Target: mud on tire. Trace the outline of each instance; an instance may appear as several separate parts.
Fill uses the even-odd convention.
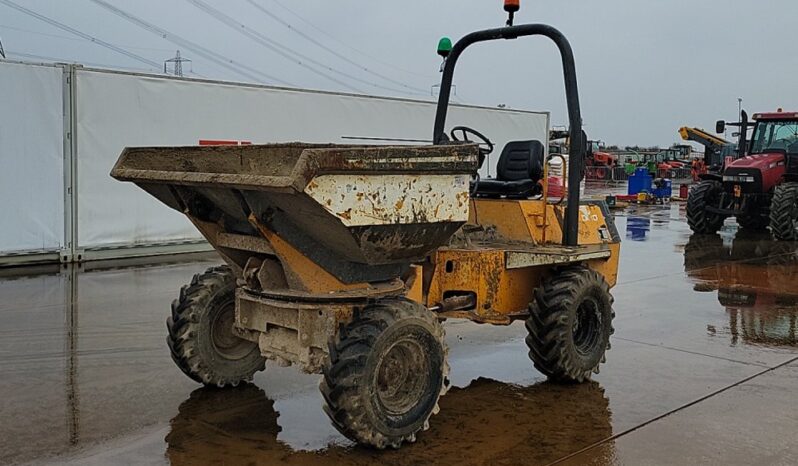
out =
[[[403,442],[414,442],[418,432],[429,428],[429,418],[438,411],[438,401],[448,388],[448,376],[447,350],[444,340],[444,331],[435,314],[419,304],[402,298],[384,298],[356,312],[350,324],[342,325],[337,335],[329,343],[330,361],[324,368],[320,390],[326,402],[325,409],[333,424],[343,435],[359,443],[382,449],[389,446],[397,449]]]
[[[687,202],[686,213],[689,226],[693,232],[701,234],[709,234],[716,233],[723,224],[725,219],[722,215],[710,213],[706,210],[707,206],[716,206],[719,202],[723,187],[719,181],[713,180],[704,180],[699,183],[690,191]]]
[[[614,331],[612,324],[614,313],[612,306],[613,299],[609,291],[609,286],[600,273],[582,266],[570,266],[559,270],[535,291],[535,299],[530,305],[530,315],[526,322],[528,333],[526,340],[530,357],[536,368],[551,380],[561,382],[582,382],[589,379],[592,373],[598,373],[600,364],[605,361],[605,353],[610,347],[609,340]]]
[[[233,333],[233,325],[235,317],[235,297],[236,279],[231,269],[225,266],[211,268],[193,277],[191,283],[182,287],[178,298],[172,302],[171,315],[167,320],[167,340],[173,360],[184,373],[197,382],[218,387],[235,386],[244,381],[250,381],[255,373],[265,368],[265,359],[261,354],[257,343],[240,338]]]
[[[798,240],[798,230],[796,230],[796,222],[798,219],[798,182],[787,182],[777,185],[771,202],[770,217],[770,227],[775,239],[793,241]]]

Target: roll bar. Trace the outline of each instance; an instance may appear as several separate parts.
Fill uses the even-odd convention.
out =
[[[542,24],[528,24],[478,31],[466,35],[455,44],[445,62],[437,107],[433,136],[433,144],[442,144],[446,143],[445,126],[454,71],[457,61],[464,50],[473,43],[502,39],[513,39],[525,36],[540,35],[548,37],[557,45],[562,59],[570,134],[570,154],[568,168],[568,199],[563,228],[563,245],[575,247],[578,243],[578,218],[580,199],[580,184],[583,172],[585,153],[585,145],[582,135],[582,124],[574,59],[570,44],[563,34],[553,27]]]

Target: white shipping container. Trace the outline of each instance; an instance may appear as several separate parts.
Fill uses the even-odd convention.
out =
[[[53,251],[57,251],[64,247],[64,198],[63,194],[64,176],[64,114],[63,71],[61,67],[37,65],[0,61],[0,210],[3,216],[0,229],[0,254]]]

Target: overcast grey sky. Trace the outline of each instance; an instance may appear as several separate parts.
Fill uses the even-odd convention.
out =
[[[717,118],[734,119],[739,96],[748,112],[798,108],[798,94],[794,90],[794,76],[798,75],[798,59],[792,51],[798,13],[796,0],[760,0],[753,2],[714,0],[523,0],[515,23],[538,22],[553,24],[569,37],[576,56],[583,116],[590,137],[617,144],[668,145],[679,140],[677,129],[684,124],[712,129]],[[187,0],[103,0],[149,22],[250,68],[249,75],[269,84],[265,74],[300,87],[344,91],[355,88],[371,94],[417,97],[406,93],[427,91],[439,81],[440,60],[435,51],[438,39],[445,34],[454,40],[473,30],[501,26],[505,19],[500,0],[398,0],[202,0],[247,27],[255,39],[236,32]],[[554,125],[566,122],[561,68],[555,47],[541,38],[476,45],[463,56],[454,79],[461,102],[551,111]],[[208,78],[242,81],[251,80],[119,17],[89,0],[13,0],[15,3],[159,64],[179,48],[184,56],[193,60],[193,72]],[[0,2],[0,37],[10,58],[20,58],[15,53],[38,55],[94,65],[159,70],[30,17]],[[264,36],[302,55],[287,58],[262,45]],[[257,8],[254,3],[292,27],[290,28]],[[312,72],[296,62],[301,62],[321,72]],[[326,50],[296,31],[333,50]],[[328,66],[323,69],[307,60]]]

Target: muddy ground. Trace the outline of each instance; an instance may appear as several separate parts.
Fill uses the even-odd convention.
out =
[[[417,443],[395,451],[378,452],[354,446],[332,428],[322,411],[317,377],[273,366],[256,376],[254,385],[222,391],[197,386],[174,366],[166,349],[164,319],[177,289],[193,275],[218,262],[213,256],[187,257],[153,265],[91,264],[85,269],[43,269],[0,276],[0,463],[137,464],[363,465],[368,464],[424,465],[645,464],[798,464],[798,246],[771,241],[767,235],[739,231],[732,220],[718,236],[691,237],[679,205],[632,208],[618,213],[617,224],[624,240],[618,286],[613,290],[617,315],[609,360],[592,384],[561,386],[546,383],[527,358],[522,323],[506,327],[479,326],[464,322],[446,322],[454,388],[442,399],[440,412]]]

